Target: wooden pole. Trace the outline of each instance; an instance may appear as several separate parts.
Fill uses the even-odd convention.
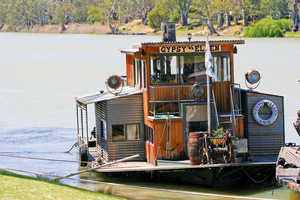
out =
[[[53,180],[56,181],[66,178],[76,175],[87,172],[97,169],[104,167],[120,162],[122,162],[136,158],[140,156],[141,155],[138,154],[131,156],[121,159],[115,161],[102,165],[96,167],[90,168],[86,170],[81,171],[74,173],[72,173],[63,177],[60,177]]]

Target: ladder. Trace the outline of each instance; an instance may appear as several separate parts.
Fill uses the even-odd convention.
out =
[[[217,118],[217,122],[218,128],[223,127],[224,131],[230,131],[232,134],[232,136],[235,136],[235,134],[236,118],[235,120],[236,115],[240,115],[241,113],[241,95],[240,84],[236,84],[234,83],[230,85],[230,100],[231,108],[230,113],[223,113],[218,114],[215,106],[216,114]],[[215,104],[215,98],[213,93],[214,103]]]

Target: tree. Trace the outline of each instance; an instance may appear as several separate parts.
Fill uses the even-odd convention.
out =
[[[242,29],[243,31],[245,27],[248,26],[248,18],[251,17],[252,19],[256,19],[256,16],[260,14],[261,12],[261,0],[238,0],[238,6],[240,11],[242,15],[243,21],[243,25]]]
[[[181,20],[181,26],[186,26],[188,23],[188,18],[190,10],[190,6],[192,2],[192,0],[175,0],[175,3],[179,6],[180,10]]]
[[[146,25],[148,24],[148,13],[154,8],[155,4],[155,0],[135,0],[135,4],[137,5],[137,10],[142,19],[143,24]]]
[[[300,23],[299,16],[298,4],[298,0],[294,0],[293,11],[292,10],[292,15],[293,25],[294,23],[293,31],[295,32],[299,30]]]
[[[0,32],[4,26],[4,25],[6,22],[6,18],[8,7],[8,1],[6,0],[2,0],[0,3]]]
[[[176,6],[174,1],[162,0],[158,0],[156,3],[155,8],[150,11],[148,15],[149,23],[149,25],[151,28],[158,29],[161,27],[161,23],[164,22],[175,22],[172,20],[176,20],[177,19],[176,16],[177,12],[175,8]]]
[[[87,22],[88,15],[87,11],[88,12],[90,5],[86,0],[72,0],[73,8],[73,12],[72,10],[74,21],[75,22],[79,23],[86,22]]]
[[[289,16],[289,10],[288,5],[289,1],[287,0],[263,0],[262,3],[262,10],[263,10],[265,15],[269,15],[273,17],[272,18],[276,20],[277,19],[281,19]]]
[[[61,30],[62,32],[66,30],[65,25],[66,24],[70,23],[69,22],[72,11],[72,6],[71,2],[69,3],[65,2],[62,0],[62,1],[58,3],[56,7],[55,12],[56,21],[61,24]]]
[[[212,18],[212,14],[210,13],[216,12],[216,8],[214,8],[211,4],[211,0],[194,0],[193,5],[199,16],[200,21],[202,19],[206,20],[205,21],[205,23],[208,28],[210,32],[210,34],[215,34],[219,35],[216,31],[213,25]]]
[[[14,31],[18,31],[18,26],[24,25],[22,23],[23,19],[22,10],[23,10],[22,6],[21,1],[15,0],[9,0],[7,8],[6,21],[6,22],[8,26],[8,30]]]

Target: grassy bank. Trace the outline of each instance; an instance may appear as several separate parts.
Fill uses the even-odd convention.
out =
[[[61,199],[93,199],[105,199],[109,200],[114,199],[121,199],[123,198],[116,197],[106,194],[81,189],[69,186],[64,185],[56,182],[50,181],[43,179],[34,178],[23,176],[9,172],[0,170],[0,199]]]

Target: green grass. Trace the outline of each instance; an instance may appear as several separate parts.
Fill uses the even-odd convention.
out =
[[[65,185],[55,182],[43,179],[33,178],[15,174],[10,172],[0,170],[0,199],[18,199],[22,200],[34,199],[76,199],[80,200],[85,199],[102,199],[100,200],[123,199],[121,198],[112,196],[112,195],[81,189]]]
[[[287,32],[285,33],[285,37],[295,37],[299,38],[300,36],[300,31],[296,32]]]

